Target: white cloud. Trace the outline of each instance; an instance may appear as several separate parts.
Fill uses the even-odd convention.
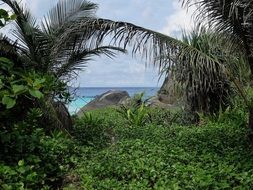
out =
[[[140,86],[157,86],[158,84],[157,80],[158,72],[156,69],[150,68],[146,68],[144,64],[142,64],[126,55],[123,55],[118,57],[113,60],[106,58],[105,59],[103,55],[101,58],[97,58],[93,61],[88,64],[87,70],[80,72],[78,83],[81,86],[126,86],[124,87],[133,86],[137,87]]]
[[[182,29],[186,31],[190,31],[194,25],[194,22],[192,16],[195,10],[194,7],[191,7],[187,9],[182,8],[178,1],[173,1],[172,5],[173,9],[173,13],[169,16],[166,18],[167,22],[165,26],[162,28],[161,32],[166,34],[174,36],[180,33],[181,33]]]

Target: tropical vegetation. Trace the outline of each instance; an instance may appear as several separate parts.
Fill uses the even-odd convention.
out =
[[[174,67],[179,68],[184,68],[185,63],[194,70],[192,79],[191,76],[185,81],[190,81],[195,87],[191,89],[192,93],[197,94],[200,89],[195,85],[203,81],[201,88],[207,90],[211,88],[219,81],[224,74],[232,76],[231,67],[224,64],[238,62],[233,58],[245,60],[251,74],[252,50],[252,38],[251,34],[253,17],[252,12],[252,1],[236,0],[214,0],[210,1],[206,0],[180,0],[184,6],[195,6],[199,9],[196,13],[196,20],[206,21],[211,29],[216,36],[215,40],[222,40],[217,44],[222,44],[222,52],[219,52],[220,48],[207,51],[203,48],[195,47],[190,44],[163,34],[129,23],[123,22],[117,22],[106,19],[99,19],[84,21],[78,23],[59,39],[65,41],[69,33],[74,33],[83,28],[87,37],[92,37],[93,43],[101,44],[106,36],[111,34],[115,44],[126,48],[127,45],[132,45],[132,53],[140,53],[154,64],[163,69],[165,64],[170,71],[174,71]],[[253,113],[250,99],[234,78],[236,88],[243,97],[249,110],[249,129],[253,128],[252,117]],[[95,30],[99,32],[94,33]],[[217,52],[211,52],[215,50]],[[228,55],[234,55],[232,57]]]
[[[88,20],[95,17],[96,4],[85,1],[76,0],[72,1],[60,1],[55,7],[50,10],[48,14],[39,25],[37,21],[32,15],[29,9],[22,7],[17,1],[11,0],[3,0],[2,2],[8,5],[13,11],[16,16],[13,35],[18,39],[14,43],[6,37],[2,37],[1,41],[9,44],[13,49],[11,53],[7,48],[6,57],[10,59],[15,56],[15,63],[13,67],[18,67],[23,70],[22,72],[30,76],[21,76],[28,85],[36,88],[34,89],[26,88],[22,82],[18,79],[19,83],[12,81],[16,85],[17,89],[13,89],[14,94],[8,95],[8,103],[7,108],[13,108],[17,96],[15,92],[19,93],[28,91],[33,96],[41,99],[42,95],[41,91],[44,84],[48,88],[44,96],[45,104],[41,108],[52,111],[47,115],[47,119],[57,122],[60,127],[68,126],[69,121],[67,123],[60,119],[58,112],[57,105],[68,102],[71,98],[66,84],[76,77],[78,70],[85,66],[92,56],[96,56],[103,54],[112,57],[116,51],[125,52],[120,48],[109,46],[96,46],[96,44],[91,44],[83,34],[74,33],[68,36],[68,41],[60,42],[58,37],[64,35],[65,31],[64,27],[68,28],[72,28],[78,20]],[[60,46],[56,53],[54,50],[55,46]],[[6,104],[7,98],[4,98],[3,104]],[[38,79],[33,83],[31,80]]]
[[[15,41],[7,36],[0,36],[0,184],[0,188],[5,190],[24,189],[251,189],[253,185],[252,178],[253,174],[252,163],[253,121],[252,86],[253,58],[252,54],[253,0],[181,0],[183,6],[197,6],[196,21],[206,20],[208,24],[197,25],[191,33],[184,33],[181,40],[130,23],[114,21],[96,17],[97,4],[82,0],[65,0],[58,3],[39,24],[30,11],[15,0],[0,0],[11,8],[11,13],[0,8],[0,27],[13,22]],[[70,116],[65,105],[74,98],[68,87],[73,78],[77,77],[80,70],[87,66],[88,61],[94,56],[104,55],[112,57],[119,53],[124,53],[129,45],[133,54],[140,54],[153,65],[158,67],[161,73],[165,72],[175,80],[175,85],[179,85],[185,97],[185,106],[168,109],[147,107],[142,94],[136,97],[128,104],[118,108],[109,108],[87,112],[82,117]]]

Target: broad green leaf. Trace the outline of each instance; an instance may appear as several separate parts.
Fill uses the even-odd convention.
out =
[[[14,85],[13,84],[12,89],[15,95],[16,94],[21,93],[26,91],[26,87],[23,85]]]
[[[29,93],[34,97],[40,99],[44,96],[43,95],[39,90],[31,89],[30,88]]]
[[[6,105],[6,108],[9,109],[13,108],[15,106],[16,102],[16,100],[8,96],[4,96],[2,99],[2,104]]]
[[[39,89],[43,86],[41,85],[47,80],[44,78],[40,79],[36,79],[33,84],[33,87],[37,87],[35,88]]]
[[[18,163],[18,166],[24,166],[24,160],[20,160]]]
[[[40,79],[36,79],[34,83],[34,85],[36,85],[44,83],[46,80],[47,79],[44,78]]]

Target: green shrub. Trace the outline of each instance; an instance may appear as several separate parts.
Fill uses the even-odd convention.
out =
[[[164,126],[171,126],[172,124],[176,124],[188,126],[189,125],[195,124],[197,120],[196,115],[184,109],[180,108],[174,108],[168,109],[156,107],[155,108],[151,107],[146,107],[147,111],[146,111],[148,116],[146,122],[146,124],[160,125]]]
[[[97,117],[91,113],[87,112],[88,113],[85,113],[83,117],[79,119],[76,119],[74,127],[72,133],[73,137],[77,140],[77,142],[82,144],[83,145],[88,145],[92,146],[103,147],[107,145],[110,141],[110,128],[106,125],[103,122],[102,118]]]
[[[61,186],[62,180],[66,172],[74,164],[70,156],[75,153],[75,147],[67,136],[61,132],[54,132],[54,134],[46,134],[44,129],[37,125],[37,120],[41,115],[41,111],[37,109],[34,109],[29,112],[27,120],[20,122],[9,128],[3,127],[0,131],[0,189],[47,189],[52,188],[54,189]]]
[[[204,114],[199,114],[200,122],[200,124],[204,124],[210,122],[210,121],[220,123],[229,123],[233,125],[239,126],[243,128],[247,126],[247,122],[248,116],[247,109],[244,103],[240,102],[240,101],[237,96],[237,98],[234,101],[233,105],[229,106],[224,110],[221,109],[215,114],[207,116],[202,115]]]
[[[134,126],[143,126],[147,123],[148,119],[148,114],[147,109],[144,104],[144,103],[139,104],[141,105],[136,105],[129,108],[125,106],[121,106],[121,108],[117,110],[126,121],[129,125]]]
[[[118,126],[116,131],[119,138],[118,142],[106,148],[98,150],[94,148],[85,159],[80,160],[77,164],[76,172],[80,175],[81,182],[80,186],[85,189],[187,189],[250,189],[253,185],[253,171],[252,152],[246,139],[246,129],[232,123],[216,122],[209,121],[200,127],[188,127],[172,125],[171,127],[148,124],[142,127],[134,126],[130,128],[123,126]]]

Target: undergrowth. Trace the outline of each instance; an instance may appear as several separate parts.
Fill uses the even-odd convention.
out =
[[[147,122],[143,126],[130,125],[121,114],[111,108],[106,109],[94,111],[91,113],[95,118],[100,119],[103,126],[110,127],[113,132],[114,142],[108,141],[108,145],[99,150],[96,146],[90,148],[86,155],[79,159],[76,168],[72,170],[71,175],[78,176],[79,180],[67,183],[64,189],[144,189],[232,189],[250,189],[253,185],[253,154],[247,138],[246,119],[245,111],[237,109],[228,109],[225,113],[210,117],[200,117],[200,122],[196,125],[180,125],[180,114],[168,111],[164,110],[156,113],[161,113],[157,123]],[[162,122],[162,116],[166,117],[165,123]],[[150,113],[155,110],[147,110]],[[170,122],[167,116],[170,116]]]
[[[1,150],[0,175],[0,187],[5,190],[24,189],[63,189],[67,190],[82,189],[113,189],[117,190],[140,189],[221,189],[253,189],[253,154],[247,136],[246,111],[239,106],[234,106],[211,117],[204,116],[200,114],[198,123],[192,124],[190,115],[186,116],[183,110],[170,110],[144,107],[146,115],[145,121],[138,125],[134,122],[130,122],[127,118],[114,108],[109,108],[88,112],[81,118],[75,118],[74,126],[69,134],[57,131],[48,133],[36,123],[39,111],[34,110],[27,122],[21,122],[15,125],[12,132],[8,131],[7,136],[2,129],[1,136],[1,143],[5,145]]]

